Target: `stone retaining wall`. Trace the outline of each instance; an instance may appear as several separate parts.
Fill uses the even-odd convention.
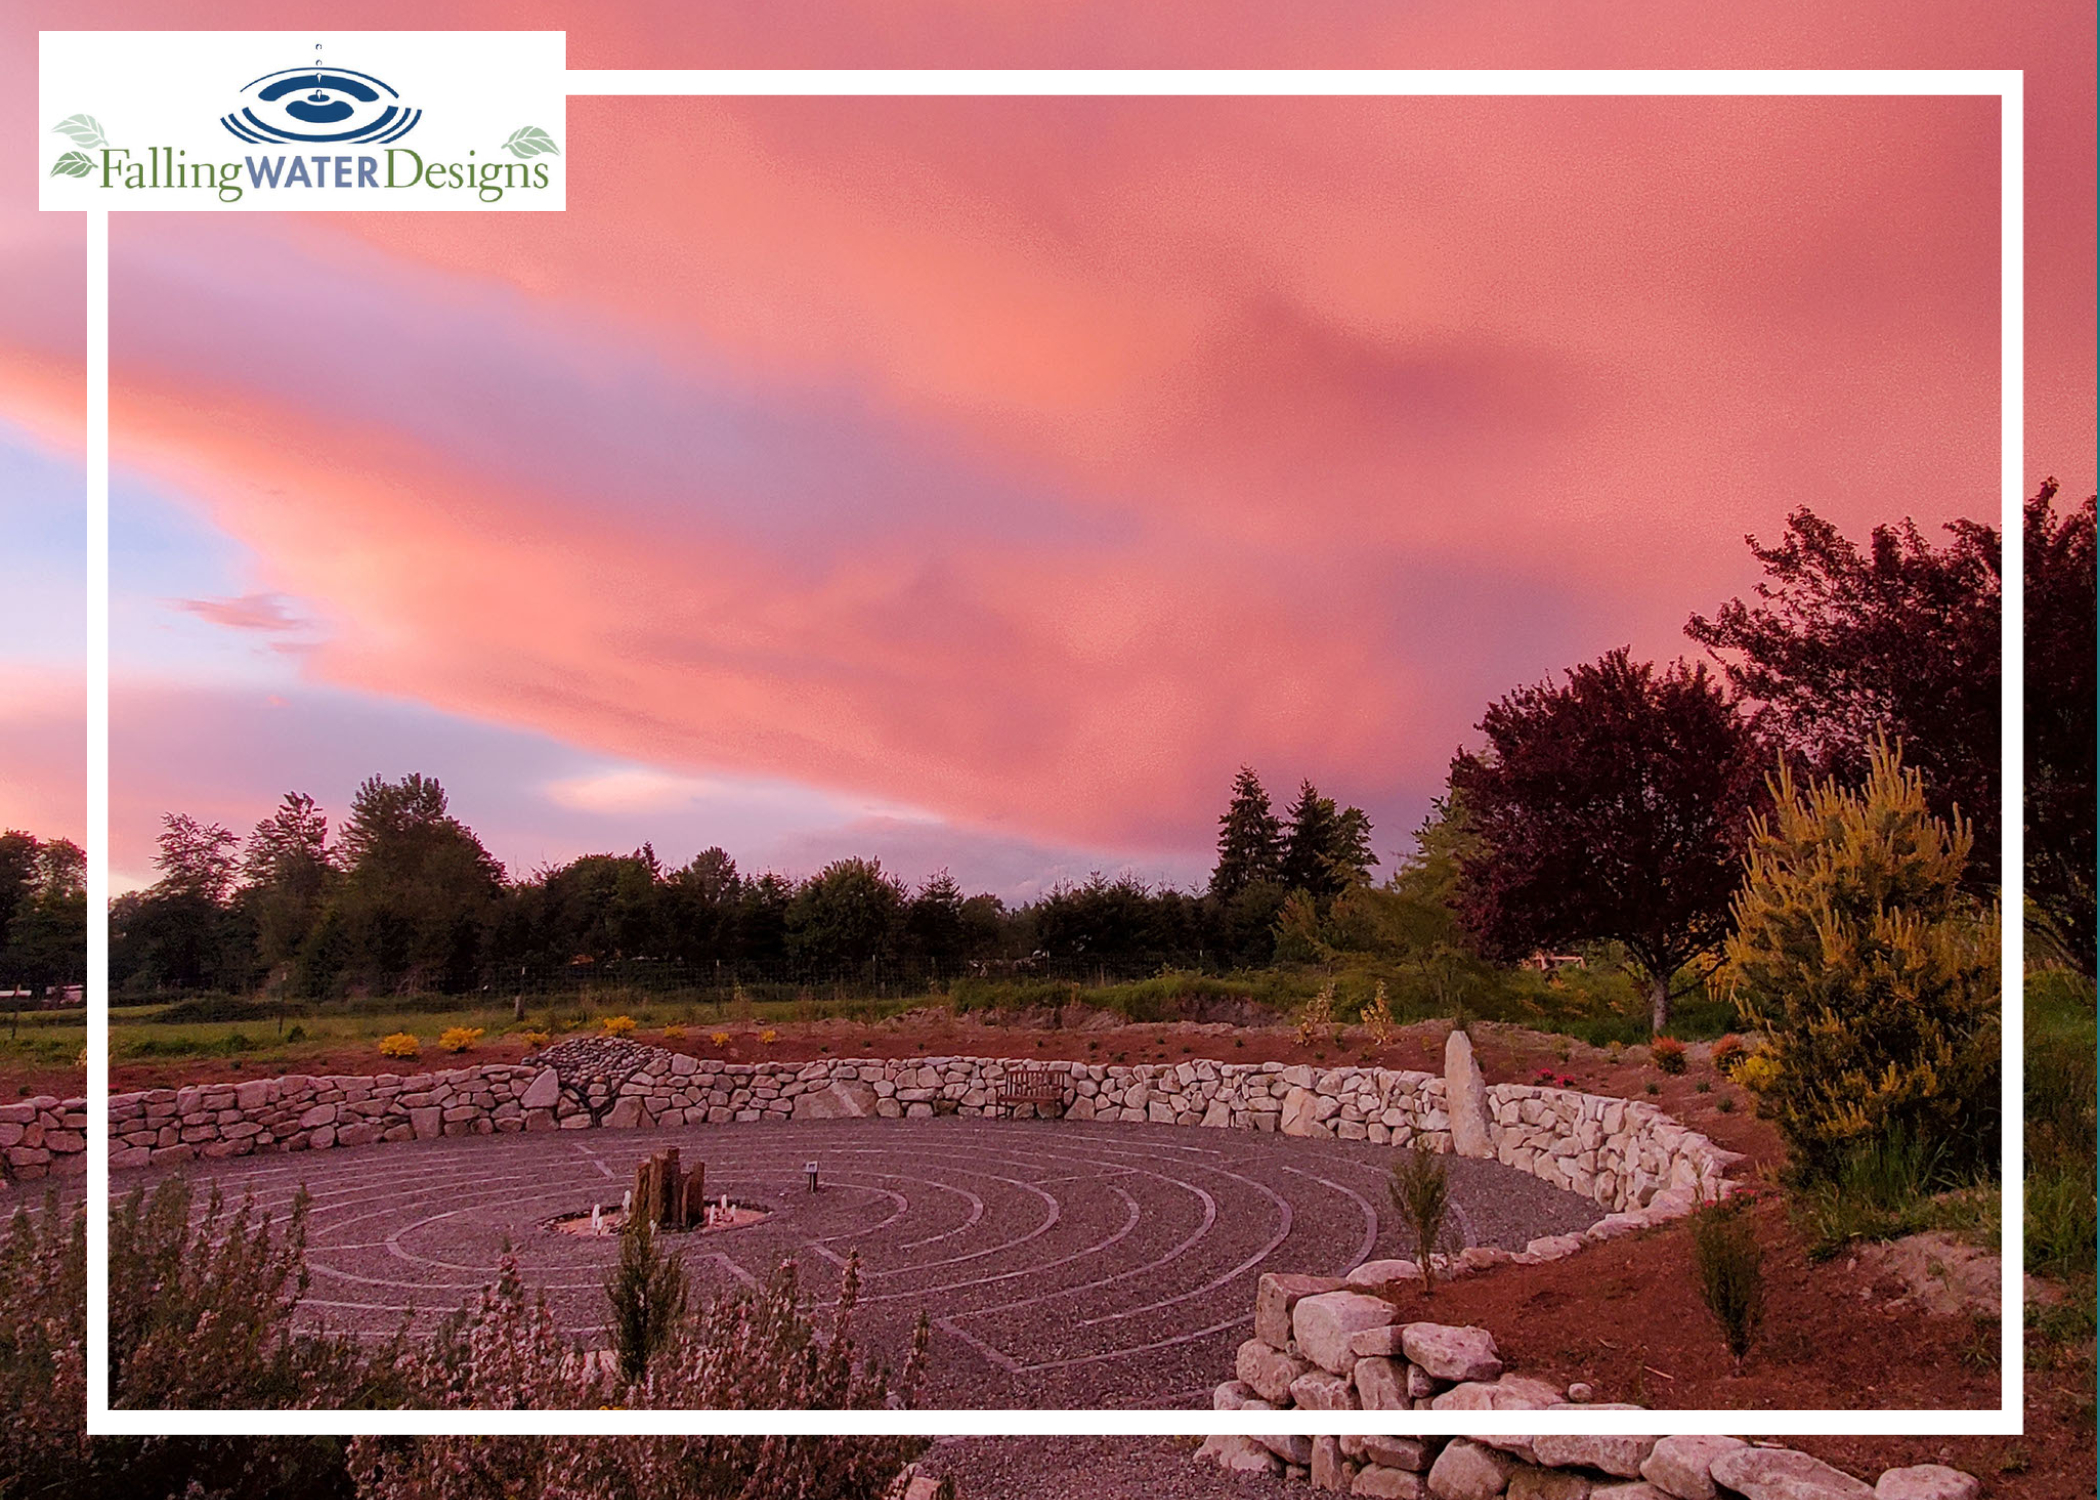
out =
[[[115,1095],[109,1107],[113,1166],[500,1132],[850,1117],[1053,1115],[1070,1120],[1139,1121],[1365,1140],[1494,1158],[1613,1210],[1592,1234],[1625,1232],[1656,1206],[1679,1211],[1728,1191],[1727,1170],[1738,1158],[1645,1103],[1523,1085],[1482,1086],[1463,1033],[1452,1034],[1445,1075],[1359,1066],[1323,1068],[1213,1061],[1125,1065],[965,1057],[732,1064],[606,1037],[574,1037],[521,1064],[487,1064],[413,1074],[294,1076]],[[1022,1069],[1048,1072],[1061,1087],[1056,1106],[1004,1105],[999,1100]]]
[[[1313,1489],[1398,1500],[1696,1500],[1976,1500],[1980,1488],[1973,1476],[1937,1465],[1890,1470],[1873,1487],[1807,1455],[1721,1436],[1546,1435],[1530,1436],[1216,1436],[1198,1452],[1229,1470],[1281,1473],[1308,1481]],[[1587,1385],[1559,1386],[1506,1371],[1492,1335],[1486,1328],[1400,1322],[1395,1304],[1324,1278],[1268,1274],[1258,1282],[1252,1337],[1239,1347],[1234,1378],[1216,1388],[1212,1404],[1219,1410],[1640,1410],[1630,1406],[1593,1404]]]
[[[86,1098],[59,1099],[53,1096],[39,1096],[0,1106],[0,1180],[23,1181],[84,1171],[85,1162]]]

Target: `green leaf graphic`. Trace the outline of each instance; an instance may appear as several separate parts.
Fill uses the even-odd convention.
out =
[[[69,151],[62,155],[54,164],[49,175],[82,178],[88,176],[93,169],[93,163],[88,156],[78,151]]]
[[[69,117],[53,128],[54,132],[64,134],[78,146],[91,149],[103,147],[107,143],[102,127],[94,117],[83,112]]]
[[[503,144],[503,148],[522,159],[539,154],[560,154],[559,149],[551,136],[540,128],[527,126],[515,131]]]

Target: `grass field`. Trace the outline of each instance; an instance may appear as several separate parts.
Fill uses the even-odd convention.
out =
[[[522,1021],[512,997],[379,997],[307,1002],[206,993],[170,1002],[120,1005],[112,1012],[112,1059],[118,1064],[156,1059],[223,1058],[272,1072],[295,1064],[301,1055],[370,1047],[395,1031],[415,1035],[429,1054],[440,1034],[453,1027],[480,1028],[491,1041],[514,1034],[595,1029],[611,1016],[629,1016],[643,1032],[676,1025],[696,1032],[837,1020],[868,1024],[931,1008],[961,1017],[1024,1019],[1052,1025],[1074,1004],[1139,1023],[1232,1017],[1285,1019],[1324,984],[1335,984],[1335,1018],[1352,1022],[1383,981],[1397,1023],[1446,1017],[1461,1009],[1469,1018],[1513,1022],[1593,1043],[1646,1041],[1645,1004],[1630,980],[1615,970],[1568,971],[1550,978],[1521,970],[1474,974],[1463,984],[1416,970],[1360,968],[1338,972],[1279,968],[1223,977],[1170,973],[1133,981],[1092,985],[1021,978],[967,979],[919,996],[878,998],[777,986],[751,992],[660,992],[610,987],[556,996],[526,996]],[[1692,1039],[1718,1036],[1734,1020],[1728,1006],[1700,995],[1683,1002],[1671,1032]]]

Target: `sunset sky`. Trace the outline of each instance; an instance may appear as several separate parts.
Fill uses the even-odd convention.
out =
[[[1996,101],[1991,100],[572,100],[565,131],[566,215],[121,216],[114,221],[114,871],[119,887],[147,880],[159,813],[180,808],[245,829],[294,787],[339,816],[363,775],[428,772],[512,872],[648,839],[673,863],[720,843],[752,870],[870,852],[913,882],[937,868],[1015,899],[1096,868],[1200,881],[1233,768],[1251,762],[1283,798],[1303,775],[1371,812],[1388,865],[1490,698],[1617,645],[1678,656],[1683,622],[1755,582],[1742,534],[1774,535],[1802,503],[1861,535],[1876,520],[1995,515],[1998,360]],[[1659,3],[1597,7],[1595,30],[1554,38],[1518,24],[1567,6],[1325,6],[1297,25],[1253,4],[1216,12],[1186,52],[1100,3],[955,17],[945,6],[842,8],[831,35],[765,33],[759,7],[328,7],[331,25],[567,26],[574,67],[760,64],[2058,65],[2030,76],[2030,471],[2093,487],[2091,17],[2087,7],[1888,6],[1903,30],[1767,4],[1710,46],[1679,38]],[[35,25],[141,25],[146,6],[51,6],[7,31],[0,97],[10,148],[0,264],[0,538],[9,577],[0,824],[79,835],[81,225],[29,210]],[[153,25],[287,26],[296,6],[153,6]]]

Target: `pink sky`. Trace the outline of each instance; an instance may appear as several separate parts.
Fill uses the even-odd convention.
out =
[[[254,702],[373,704],[369,769],[395,769],[396,704],[568,748],[620,788],[776,785],[908,825],[915,858],[965,846],[1191,870],[1234,766],[1249,760],[1285,790],[1302,774],[1372,809],[1390,850],[1490,697],[1618,644],[1677,655],[1682,623],[1753,581],[1741,538],[1806,503],[1858,534],[1876,520],[1986,515],[1996,500],[1996,106],[1975,100],[573,101],[566,126],[567,215],[123,219],[113,233],[117,454],[127,476],[226,545],[236,579],[142,564],[118,628],[116,863],[139,868],[157,809],[180,804],[250,822],[283,788],[329,774],[263,735],[214,741],[217,651],[258,647],[238,689]],[[1072,4],[1015,13],[933,6],[827,10],[824,33],[769,31],[757,8],[457,6],[406,24],[568,26],[572,64],[2025,65],[2030,71],[2029,461],[2083,493],[2093,485],[2092,18],[2085,7],[1888,6],[1901,24],[1810,7],[1741,7],[1707,40],[1675,6],[1435,6],[1146,10]],[[0,418],[51,444],[76,420],[79,228],[11,194],[0,251],[19,297],[0,310]],[[554,822],[588,803],[458,750],[443,775],[509,860],[582,852],[629,830]],[[63,826],[65,762],[25,739],[0,765],[0,821]],[[33,26],[8,34],[1,107],[18,143],[33,139]],[[152,7],[153,25],[286,26],[299,7]],[[41,25],[134,25],[144,8],[71,6]],[[804,806],[767,847],[804,850],[825,824]],[[334,27],[394,25],[387,6],[332,7]]]

